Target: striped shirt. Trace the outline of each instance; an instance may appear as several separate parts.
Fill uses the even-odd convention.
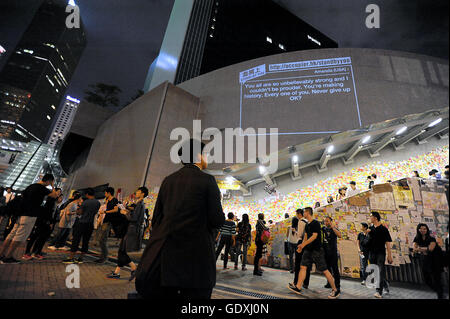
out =
[[[222,236],[229,236],[236,235],[236,225],[233,221],[225,220],[224,224],[223,225],[220,230]]]

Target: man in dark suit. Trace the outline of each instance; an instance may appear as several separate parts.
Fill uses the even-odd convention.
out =
[[[152,222],[152,235],[144,251],[136,273],[136,289],[140,296],[147,298],[196,299],[209,299],[216,282],[216,260],[215,256],[213,230],[222,226],[225,220],[220,198],[220,192],[214,177],[201,171],[207,167],[206,157],[203,153],[204,144],[199,141],[191,139],[185,143],[178,153],[182,160],[184,167],[164,179],[161,185],[155,207]]]

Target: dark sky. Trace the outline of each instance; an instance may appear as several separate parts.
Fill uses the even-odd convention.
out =
[[[99,82],[114,84],[122,88],[121,105],[125,104],[143,86],[149,65],[156,56],[162,41],[174,0],[75,0],[80,8],[87,35],[88,44],[66,94],[81,98],[88,84]],[[275,0],[280,4],[310,24],[338,42],[339,47],[357,47],[399,50],[430,55],[448,59],[449,0]],[[40,1],[36,0],[0,0],[0,42],[8,51],[12,51],[31,18]],[[381,29],[367,29],[365,25],[366,7],[369,3],[378,3],[381,13]],[[6,59],[0,61],[1,68]]]

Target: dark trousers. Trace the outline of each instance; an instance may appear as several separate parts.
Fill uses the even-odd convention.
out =
[[[50,237],[51,231],[50,225],[49,225],[45,223],[38,223],[40,224],[36,225],[28,239],[25,254],[28,254],[33,253],[36,255],[40,255],[47,239]]]
[[[296,285],[298,281],[302,257],[303,257],[304,250],[303,249],[301,253],[297,253],[299,252],[295,251],[295,258],[294,277],[294,285]],[[308,287],[309,285],[311,268],[307,268],[307,271],[305,279],[303,283],[303,287]],[[299,244],[301,243],[300,241]]]
[[[225,247],[224,262],[224,267],[226,267],[228,262],[228,257],[232,244],[232,238],[233,237],[229,236],[222,235],[220,240],[219,245],[216,251],[216,262],[223,248]]]
[[[82,240],[82,246],[81,251],[82,253],[86,253],[88,252],[89,244],[93,231],[93,225],[90,223],[79,223],[78,221],[74,224],[73,229],[73,236],[71,248],[71,252],[77,252],[79,249],[79,245]]]
[[[435,260],[430,256],[422,256],[422,271],[425,283],[433,290],[437,293],[438,299],[443,299],[443,291],[442,274],[443,270],[436,260]]]
[[[327,268],[333,276],[335,283],[337,289],[340,289],[340,274],[338,264],[338,257],[337,252],[330,252],[326,250],[325,251],[325,258],[327,266]]]
[[[68,238],[70,234],[71,228],[59,228],[57,235],[51,243],[51,245],[55,246],[57,248],[64,247],[66,244],[67,238]]]
[[[383,287],[384,288],[388,289],[388,286],[386,278],[386,269],[385,264],[386,256],[385,254],[369,252],[369,260],[370,264],[375,264],[378,266],[379,270],[380,280],[379,284],[379,288],[376,289],[379,294],[382,295],[383,291]]]
[[[258,272],[259,270],[259,262],[262,257],[264,244],[260,241],[255,241],[256,246],[256,250],[254,260],[254,273]]]
[[[366,280],[367,276],[366,269],[368,265],[369,254],[367,253],[363,253],[363,255],[364,257],[359,256],[360,260],[360,278],[364,281]]]
[[[243,269],[246,265],[247,263],[247,254],[249,243],[243,243],[238,241],[236,244],[235,257],[235,266],[239,265],[238,264],[239,255],[242,253],[242,265]],[[242,246],[242,251],[241,249]]]
[[[126,241],[126,237],[121,239],[118,252],[118,267],[123,267],[131,263],[132,261],[130,257],[128,256],[126,248],[127,244]]]
[[[293,272],[295,268],[294,267],[294,258],[296,250],[298,245],[294,243],[290,243],[289,241],[288,245],[289,257],[289,270]]]

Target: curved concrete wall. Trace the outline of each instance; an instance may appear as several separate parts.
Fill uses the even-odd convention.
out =
[[[347,68],[350,77],[345,85],[352,88],[347,97],[328,94],[311,96],[294,106],[288,99],[262,99],[248,103],[244,101],[243,110],[245,114],[242,129],[246,128],[245,122],[254,126],[263,128],[278,127],[280,132],[343,131],[359,128],[356,101],[353,90],[356,92],[362,127],[410,114],[419,113],[432,109],[437,109],[448,106],[449,70],[448,61],[432,57],[401,52],[369,49],[323,49],[293,52],[265,57],[233,65],[198,77],[180,84],[179,87],[200,98],[202,127],[235,128],[240,126],[241,116],[241,97],[239,79],[240,72],[259,66],[273,64],[351,57],[351,67]],[[279,144],[280,148],[305,142],[331,134],[307,134],[303,135],[280,135]],[[286,73],[295,77],[305,75],[301,73]],[[283,72],[276,75],[283,78]]]

